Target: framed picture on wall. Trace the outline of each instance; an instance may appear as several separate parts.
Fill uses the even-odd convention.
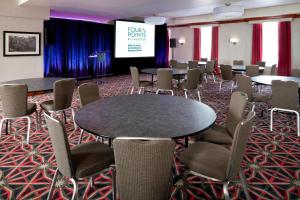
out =
[[[3,34],[3,56],[39,56],[41,53],[41,33],[35,32],[22,32],[8,31],[4,31]]]

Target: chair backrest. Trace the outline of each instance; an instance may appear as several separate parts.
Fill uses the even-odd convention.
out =
[[[206,58],[201,58],[200,61],[203,62],[207,62],[209,60]]]
[[[272,83],[272,107],[275,107],[285,109],[295,110],[298,108],[299,102],[298,83],[293,81],[287,81],[273,80]]]
[[[189,69],[187,73],[187,76],[186,89],[189,90],[197,89],[200,78],[201,72],[201,70],[197,68],[193,69]]]
[[[229,112],[227,116],[226,128],[233,138],[235,131],[235,129],[237,125],[243,118],[244,111],[246,107],[248,100],[247,94],[242,92],[234,92],[231,96],[231,98],[229,108]]]
[[[0,85],[0,97],[2,101],[2,108],[4,116],[5,117],[20,117],[26,115],[27,109],[27,95],[28,89],[27,85],[21,84],[3,84],[5,85]]]
[[[232,66],[230,65],[221,65],[220,68],[223,81],[224,80],[232,80],[233,76],[232,78]]]
[[[264,67],[263,75],[272,75],[272,67],[271,67],[265,66],[267,67]]]
[[[251,78],[248,76],[243,75],[239,74],[237,74],[236,77],[237,87],[237,91],[245,93],[248,95],[248,100],[251,101],[252,101],[253,96],[252,83]]]
[[[193,69],[198,67],[198,61],[189,61],[188,65],[189,67],[189,69]]]
[[[81,106],[83,106],[87,104],[95,101],[100,99],[99,88],[97,84],[95,83],[85,83],[81,85],[80,84],[78,91],[79,89],[79,95]]]
[[[75,86],[77,80],[69,78],[71,79],[65,79],[56,81],[54,84],[54,109],[57,110],[61,110],[66,109],[70,107],[72,103],[72,99]]]
[[[169,90],[167,89],[172,89],[172,69],[162,68],[157,70],[157,88],[160,89],[164,89]]]
[[[178,62],[176,61],[178,60],[170,60],[170,66],[176,68]]]
[[[233,60],[233,65],[244,65],[244,61],[242,60]]]
[[[65,176],[69,177],[70,178],[74,177],[74,171],[72,167],[72,165],[70,149],[66,132],[65,132],[63,124],[58,120],[51,117],[46,113],[44,114],[48,130],[50,136],[53,149],[58,168],[61,173]]]
[[[167,199],[169,190],[172,170],[173,157],[175,149],[175,142],[169,139],[153,140],[137,140],[116,138],[113,142],[116,170],[117,189],[121,200],[151,200],[155,199],[160,200]]]
[[[291,72],[291,76],[296,77],[300,77],[300,69],[292,69]]]
[[[259,66],[257,65],[253,65],[251,66],[246,66],[246,75],[251,77],[256,76],[260,75],[259,74]]]
[[[186,63],[177,63],[176,67],[173,68],[182,69],[187,69],[189,65]]]
[[[277,66],[275,63],[273,66],[272,64],[271,71],[271,75],[277,75]]]
[[[139,87],[140,85],[140,80],[138,68],[131,66],[130,69],[132,79],[132,83],[133,87]]]
[[[266,62],[263,61],[259,61],[255,64],[261,67],[265,67]]]
[[[250,111],[247,116],[246,119],[238,123],[235,129],[235,133],[233,139],[230,155],[227,166],[226,175],[227,180],[229,180],[235,177],[238,173],[240,169],[240,167],[247,144],[248,139],[250,134],[252,130],[253,122],[255,116],[255,112],[254,111]]]
[[[214,67],[215,61],[207,61],[206,68],[205,67],[205,72],[208,74],[212,74],[214,70]]]

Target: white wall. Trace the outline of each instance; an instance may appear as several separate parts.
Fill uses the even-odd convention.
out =
[[[252,38],[252,25],[248,23],[232,23],[230,24],[223,24],[219,25],[219,57],[220,63],[227,64],[231,64],[233,60],[239,59],[244,60],[246,64],[251,64]],[[193,59],[193,32],[192,28],[188,27],[182,27],[180,28],[171,28],[171,36],[178,39],[182,37],[186,39],[186,44],[183,46],[175,49],[175,59],[178,59],[180,61],[185,61]],[[298,18],[292,21],[292,68],[300,68],[300,19]],[[273,7],[273,11],[266,8],[268,14],[273,13],[274,15],[277,11],[280,15],[284,12],[288,13],[291,11],[286,8],[293,8],[292,11],[294,11],[294,7],[299,8],[298,13],[300,9],[300,4],[292,6],[283,6],[282,10],[277,7]],[[190,18],[177,19],[177,21],[175,24],[183,22],[188,23],[196,21],[196,17],[194,17],[189,21]],[[240,40],[237,45],[233,45],[228,42],[231,37],[236,37]],[[257,16],[257,13],[261,13],[261,9],[257,9],[258,11],[253,10],[251,11],[253,15]],[[203,17],[199,15],[198,19],[203,22]]]
[[[179,39],[183,39],[185,40],[185,44],[182,45],[177,43],[177,47],[175,48],[174,49],[174,55],[173,53],[174,58],[180,62],[186,62],[190,60],[193,60],[193,56],[194,40],[194,33],[192,28],[175,28],[177,29],[172,29],[171,34],[171,38],[176,38],[178,42]]]
[[[43,77],[43,20],[49,18],[49,9],[44,8],[40,8],[18,7],[16,5],[8,4],[3,5],[2,6],[0,2],[0,82],[17,79],[28,78],[32,78]],[[3,31],[15,31],[34,32],[38,32],[42,33],[41,38],[41,56],[5,57],[3,55]]]

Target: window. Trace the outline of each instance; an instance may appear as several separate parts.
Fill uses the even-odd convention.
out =
[[[264,23],[263,24],[263,61],[267,62],[266,63],[266,66],[271,66],[278,63],[278,22],[266,22]]]
[[[212,37],[212,27],[201,27],[201,58],[207,58],[209,60],[211,59]]]

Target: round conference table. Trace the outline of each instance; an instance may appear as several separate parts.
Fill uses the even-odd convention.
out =
[[[53,83],[56,81],[61,80],[66,78],[56,78],[48,77],[46,78],[39,78],[21,79],[15,80],[3,82],[0,84],[26,84],[28,87],[28,92],[31,93],[44,92],[53,90]]]
[[[176,79],[178,80],[178,84],[182,76],[186,75],[188,70],[187,69],[183,69],[169,68],[165,68],[168,69],[172,69],[172,74],[175,78]],[[141,70],[141,73],[147,74],[151,74],[151,79],[153,85],[154,82],[154,75],[157,75],[157,70],[160,68],[146,68]]]
[[[233,71],[242,72],[246,71],[246,65],[232,65],[232,69]],[[263,71],[264,69],[264,67],[259,67],[259,71]]]
[[[279,76],[263,75],[258,75],[260,76],[255,76],[251,78],[252,81],[263,85],[271,85],[272,81],[273,80],[290,81],[292,81],[297,82],[299,87],[300,87],[300,78],[296,77],[283,76]]]
[[[111,139],[118,137],[159,138],[181,138],[198,133],[207,129],[216,121],[216,114],[213,109],[206,105],[197,101],[182,97],[163,95],[145,94],[143,95],[131,95],[119,96],[102,99],[86,105],[77,112],[76,111],[75,120],[78,126],[84,130],[99,136]]]

